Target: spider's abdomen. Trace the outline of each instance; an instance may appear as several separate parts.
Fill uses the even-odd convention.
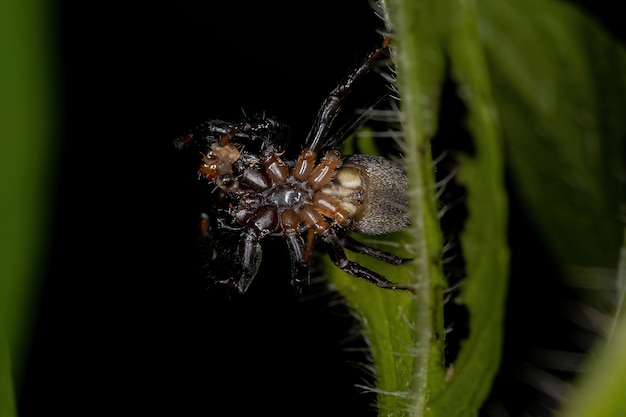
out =
[[[338,190],[355,190],[362,187],[362,200],[356,204],[346,200],[342,200],[342,204],[350,207],[353,222],[352,230],[363,234],[378,235],[397,231],[410,224],[408,212],[407,179],[405,172],[393,162],[380,156],[355,154],[346,157],[336,176],[334,183],[339,185]],[[354,193],[345,192],[354,200]],[[335,190],[335,194],[341,192]]]

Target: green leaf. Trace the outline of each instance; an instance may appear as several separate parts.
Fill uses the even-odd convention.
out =
[[[564,2],[539,0],[517,1],[483,0],[479,3],[481,36],[487,55],[494,93],[506,139],[508,160],[514,188],[532,220],[560,265],[616,267],[621,238],[622,224],[619,211],[624,195],[624,184],[620,172],[625,153],[626,123],[623,112],[626,104],[626,54],[623,48],[613,40],[593,21],[578,10]]]
[[[623,300],[624,282],[624,248],[619,262],[620,247],[623,243],[625,190],[624,173],[626,146],[626,50],[589,17],[565,2],[532,0],[523,2],[484,0],[479,2],[481,35],[487,54],[490,72],[507,145],[507,157],[513,188],[565,279],[570,281],[574,278],[587,289],[597,286],[606,270],[619,268],[621,279],[615,287]],[[607,342],[600,339],[585,365],[590,371],[581,375],[576,383],[580,390],[571,395],[560,415],[570,417],[612,416],[626,415],[626,407],[621,394],[626,378],[624,313],[623,308],[614,326],[613,337]],[[591,307],[610,315],[604,298],[589,290],[582,290],[576,295]]]
[[[0,2],[0,108],[0,188],[2,192],[2,203],[0,207],[0,317],[0,415],[9,417],[16,414],[15,395],[19,388],[21,370],[28,350],[30,322],[36,291],[36,278],[41,266],[41,251],[46,240],[46,228],[49,200],[50,162],[52,119],[50,113],[50,82],[51,69],[49,65],[46,3],[36,0]]]
[[[618,272],[618,288],[620,301],[617,316],[607,343],[599,344],[594,351],[588,358],[586,366],[590,371],[587,375],[576,384],[574,394],[570,396],[571,400],[567,403],[558,415],[562,417],[610,417],[626,415],[626,402],[623,397],[624,386],[626,386],[626,342],[626,309],[623,304],[626,290],[626,233],[623,234],[625,239],[620,252],[620,258]]]
[[[478,39],[476,12],[471,3],[452,8],[454,2],[414,1],[388,2],[388,21],[392,26],[402,114],[405,165],[409,179],[412,225],[406,231],[382,238],[378,246],[389,251],[389,242],[394,242],[414,259],[412,264],[401,267],[386,266],[357,255],[355,260],[398,282],[413,282],[418,290],[414,298],[405,293],[382,290],[329,269],[338,290],[361,317],[364,332],[370,343],[376,369],[380,416],[446,416],[475,415],[488,393],[498,365],[502,334],[501,328],[507,277],[508,253],[505,234],[506,214],[501,145],[487,71]],[[441,255],[444,242],[439,224],[433,161],[429,144],[436,130],[440,91],[445,71],[445,54],[449,60],[469,112],[467,126],[473,137],[476,153],[474,157],[460,157],[458,174],[455,179],[466,187],[469,214],[461,240],[467,271],[459,301],[469,308],[471,335],[463,342],[458,360],[448,370],[444,367],[443,354],[444,344],[443,301],[447,283],[442,270]]]
[[[616,268],[623,227],[619,210],[624,201],[624,184],[619,174],[623,164],[626,123],[622,113],[626,103],[626,61],[624,52],[596,23],[565,2],[537,0],[523,2],[494,0],[468,1],[415,1],[391,0],[385,3],[385,18],[393,35],[401,104],[406,169],[409,177],[412,226],[402,233],[383,237],[378,245],[387,251],[392,243],[411,254],[415,262],[402,268],[386,266],[358,256],[354,259],[398,282],[413,282],[419,290],[415,297],[381,290],[332,271],[334,283],[361,318],[365,335],[369,339],[376,369],[380,416],[443,416],[477,415],[488,393],[499,364],[508,270],[506,195],[504,189],[505,168],[512,176],[512,190],[525,204],[533,223],[564,272],[571,266]],[[470,332],[453,367],[443,369],[443,292],[447,286],[439,263],[443,241],[438,224],[432,159],[429,144],[437,126],[438,100],[447,58],[458,92],[468,109],[467,127],[471,134],[476,154],[457,156],[459,170],[454,180],[466,187],[469,214],[460,238],[467,272],[458,300],[469,308]],[[618,324],[615,339],[620,336]]]

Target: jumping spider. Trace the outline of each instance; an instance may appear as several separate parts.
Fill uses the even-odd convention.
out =
[[[389,38],[385,38],[383,44],[376,49],[331,92],[321,106],[301,152],[295,161],[281,160],[288,141],[289,127],[273,118],[261,117],[237,123],[215,120],[206,122],[176,140],[178,149],[194,144],[201,149],[202,155],[198,176],[213,186],[211,214],[202,214],[201,226],[202,240],[206,246],[211,273],[219,282],[235,287],[244,294],[257,274],[262,258],[261,240],[268,235],[286,239],[291,261],[291,281],[297,288],[309,282],[309,265],[315,237],[320,240],[334,264],[351,275],[362,278],[382,288],[412,290],[409,285],[395,283],[346,257],[344,248],[396,265],[404,263],[407,259],[367,246],[346,235],[351,231],[373,236],[397,231],[409,224],[406,174],[396,164],[380,156],[354,154],[343,157],[337,147],[371,116],[366,111],[338,129],[331,130],[343,100],[352,90],[355,83],[371,70],[374,63],[388,47]]]

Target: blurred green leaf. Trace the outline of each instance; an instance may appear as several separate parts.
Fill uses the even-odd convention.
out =
[[[586,366],[589,371],[576,385],[568,403],[564,407],[558,415],[562,417],[610,417],[626,415],[626,402],[623,397],[624,387],[626,383],[626,324],[626,309],[623,304],[626,287],[626,232],[625,239],[621,249],[618,273],[618,287],[620,302],[620,308],[610,335],[608,342],[599,344],[587,360]]]
[[[565,2],[539,0],[517,1],[481,0],[479,4],[481,37],[487,55],[494,93],[506,140],[508,162],[515,192],[519,195],[536,227],[560,265],[615,267],[621,240],[622,220],[619,211],[624,195],[623,168],[626,133],[626,53],[596,22]]]
[[[566,2],[533,0],[523,2],[483,0],[479,3],[481,36],[487,55],[494,93],[504,131],[512,189],[522,202],[535,229],[552,255],[564,278],[569,279],[577,271],[586,271],[584,287],[594,287],[595,272],[618,268],[619,247],[623,244],[623,211],[626,200],[624,173],[626,158],[626,51],[594,20]],[[607,345],[601,338],[587,361],[588,373],[581,374],[577,384],[583,388],[569,397],[571,403],[565,403],[562,416],[590,417],[626,415],[626,410],[621,393],[626,382],[624,326],[624,311],[616,323],[614,336]],[[606,301],[587,289],[577,295],[589,304],[606,311]],[[621,288],[623,298],[624,256],[622,247]]]
[[[49,199],[49,182],[54,176],[50,174],[51,134],[53,125],[50,113],[50,80],[53,74],[49,52],[51,44],[48,29],[49,19],[47,3],[36,0],[0,2],[0,128],[0,188],[2,195],[0,212],[0,416],[15,416],[15,392],[19,391],[20,375],[28,349],[32,314],[36,303],[36,279],[41,267],[43,246],[46,242]]]

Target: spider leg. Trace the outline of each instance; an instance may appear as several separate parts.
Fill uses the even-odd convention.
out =
[[[333,134],[326,144],[326,146],[333,147],[337,147],[349,137],[368,120],[371,118],[373,112],[377,106],[390,96],[390,92],[388,91],[380,96],[380,97],[359,114],[359,116],[345,123]]]
[[[304,240],[299,232],[299,228],[300,220],[294,210],[286,210],[281,215],[281,222],[283,229],[283,234],[286,239],[291,262],[291,282],[299,291],[303,285],[309,285],[309,255],[308,242],[305,246]]]
[[[354,252],[366,255],[378,260],[395,265],[400,265],[413,260],[409,258],[404,258],[388,252],[368,246],[350,237],[344,237],[342,240],[345,248]]]
[[[207,142],[211,144],[230,135],[231,137],[236,133],[241,134],[242,129],[242,125],[234,125],[228,122],[220,120],[211,120],[213,121],[206,122],[192,129],[185,135],[178,138],[174,142],[176,149],[182,149],[193,143],[196,146],[206,146]]]
[[[372,68],[375,62],[388,46],[391,38],[387,37],[383,41],[382,45],[369,54],[362,64],[353,71],[338,85],[334,88],[325,100],[319,110],[315,120],[306,140],[306,147],[312,152],[316,152],[320,149],[328,145],[327,141],[332,137],[328,134],[333,123],[340,110],[341,101],[351,92],[356,82],[364,77]]]
[[[202,213],[200,219],[200,234],[199,238],[202,249],[201,256],[205,262],[202,266],[203,273],[215,283],[240,289],[234,276],[241,276],[240,261],[234,265],[221,262],[222,257],[228,259],[233,258],[238,259],[238,246],[225,245],[223,240],[224,230],[216,231],[223,226],[217,226],[211,217],[205,213]],[[231,237],[234,238],[235,234],[230,232],[241,231],[238,229],[229,229],[225,232]],[[222,234],[221,238],[217,239],[217,233]]]
[[[255,229],[249,229],[243,232],[238,252],[240,259],[242,271],[240,276],[234,284],[241,294],[246,291],[257,274],[262,260],[262,251],[260,243],[260,234]]]
[[[240,276],[236,281],[235,285],[240,293],[244,293],[247,289],[257,274],[262,260],[262,250],[260,240],[272,230],[276,229],[277,221],[277,215],[276,210],[269,206],[259,209],[258,213],[249,220],[250,227],[245,228],[242,232],[238,249],[238,256],[242,271]]]
[[[271,118],[264,118],[257,120],[246,120],[240,123],[235,123],[219,120],[213,120],[203,123],[189,131],[187,134],[177,138],[174,142],[175,147],[179,149],[183,149],[191,144],[202,149],[207,146],[217,142],[221,147],[232,141],[254,143],[256,142],[265,147],[269,147],[279,153],[285,149],[289,141],[290,131],[289,127],[285,124]]]
[[[381,275],[355,262],[349,260],[346,255],[341,244],[341,240],[337,236],[332,229],[328,229],[320,236],[325,245],[330,258],[335,265],[344,271],[356,277],[364,279],[382,288],[398,290],[405,290],[415,293],[414,287],[408,284],[394,283]]]
[[[309,285],[309,273],[308,262],[305,262],[304,257],[305,242],[299,234],[290,234],[286,236],[291,262],[291,284],[295,286],[298,291],[305,285]]]

